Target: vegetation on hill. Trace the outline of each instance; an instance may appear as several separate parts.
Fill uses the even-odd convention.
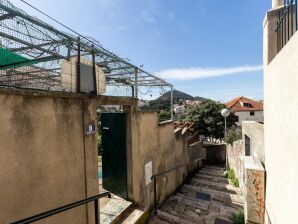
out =
[[[149,106],[144,106],[140,109],[147,110],[151,109],[155,110],[159,110],[170,111],[171,103],[171,93],[172,92],[168,91],[158,98],[149,102]],[[192,100],[190,101],[199,100],[197,101],[205,100],[205,98],[199,97],[194,97],[190,95],[177,90],[173,90],[173,103],[176,104],[178,104],[180,100],[181,101]]]

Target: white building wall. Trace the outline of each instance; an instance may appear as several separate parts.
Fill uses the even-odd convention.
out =
[[[264,115],[263,111],[255,111],[255,115],[253,116],[251,116],[249,111],[243,111],[241,112],[235,112],[235,115],[238,116],[239,120],[239,122],[237,122],[237,125],[242,126],[242,122],[245,121],[250,121],[263,122],[264,120]]]
[[[268,216],[265,223],[278,224],[298,224],[298,142],[298,59],[298,33],[296,33],[281,51],[275,57],[268,65],[266,62],[268,58],[264,58],[264,93],[265,105],[264,103],[265,119],[264,129],[265,135],[265,149],[266,161],[265,161],[267,181],[266,194],[266,212]],[[270,52],[270,48],[265,47],[270,46],[267,42],[272,40],[264,35],[264,51],[266,57],[266,52]],[[273,30],[267,27],[269,23],[265,23],[265,30]],[[266,31],[265,35],[270,35]]]

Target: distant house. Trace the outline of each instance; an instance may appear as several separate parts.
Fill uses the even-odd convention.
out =
[[[225,104],[227,108],[234,112],[237,117],[238,115],[239,121],[238,119],[237,125],[240,126],[242,125],[242,121],[251,121],[262,122],[264,121],[263,108],[263,103],[259,101],[255,101],[244,97],[238,97],[230,101]]]

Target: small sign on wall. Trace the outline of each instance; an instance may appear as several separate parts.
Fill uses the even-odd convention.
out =
[[[146,185],[146,186],[151,183],[152,179],[151,181],[152,173],[152,161],[148,162],[145,166],[145,175],[146,181],[145,179]]]
[[[86,126],[86,135],[92,135],[96,133],[96,128],[95,124],[89,124],[87,125]]]

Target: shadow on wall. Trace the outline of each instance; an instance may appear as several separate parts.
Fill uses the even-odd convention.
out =
[[[206,148],[206,152],[207,162],[208,165],[223,165],[223,167],[226,163],[226,145],[224,144],[204,144],[203,147]]]
[[[149,183],[145,180],[150,177],[146,177],[145,164],[152,162],[152,174],[156,174],[167,171],[177,166],[185,164],[185,166],[161,176],[157,178],[157,198],[159,202],[163,201],[166,197],[175,192],[178,186],[180,186],[188,172],[202,166],[202,160],[206,157],[201,142],[196,143],[188,146],[188,140],[189,136],[188,131],[180,128],[176,129],[172,121],[168,122],[158,123],[158,116],[156,112],[136,112],[131,114],[131,139],[132,169],[128,171],[132,173],[132,182],[128,184],[130,189],[130,198],[138,204],[147,207],[152,207],[154,203],[153,183],[149,181]],[[189,170],[186,165],[186,164],[188,164]]]

